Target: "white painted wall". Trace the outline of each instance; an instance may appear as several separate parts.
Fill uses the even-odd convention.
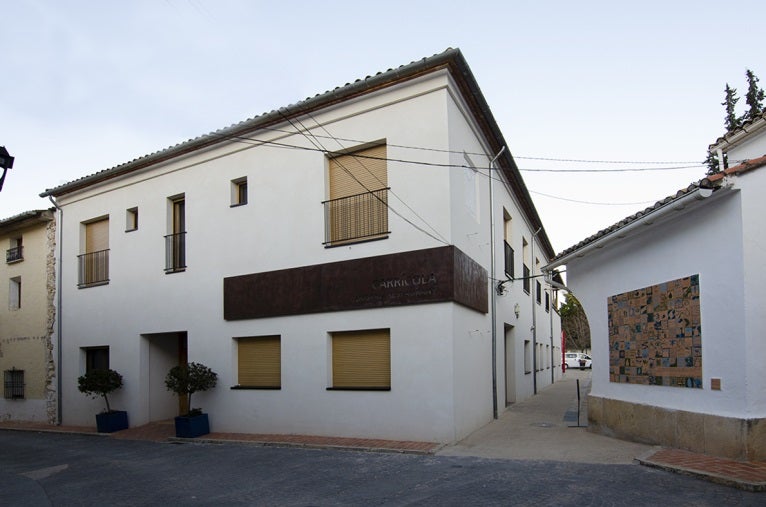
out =
[[[766,321],[766,306],[764,302],[764,287],[766,287],[766,272],[763,268],[766,257],[766,234],[764,234],[764,217],[766,217],[766,201],[763,197],[766,189],[766,169],[762,168],[743,174],[733,179],[736,186],[741,189],[742,208],[741,213],[743,222],[742,231],[744,278],[744,310],[746,345],[746,361],[747,383],[746,387],[747,413],[752,417],[766,417],[766,377],[763,372],[766,355],[766,341],[763,328]],[[761,138],[766,143],[766,134]]]
[[[741,144],[727,151],[729,163],[730,166],[734,166],[742,161],[757,158],[766,155],[766,133],[762,130],[760,134],[754,135]]]
[[[194,395],[193,404],[210,412],[213,431],[318,434],[452,442],[491,419],[489,317],[450,303],[227,322],[223,320],[223,277],[427,248],[445,244],[406,222],[410,221],[447,243],[455,244],[483,266],[488,266],[488,218],[466,218],[462,170],[392,161],[388,164],[391,236],[385,240],[325,249],[322,244],[324,227],[322,201],[326,199],[326,156],[319,152],[237,142],[62,197],[64,216],[63,292],[64,382],[64,423],[89,425],[99,408],[76,390],[76,377],[84,371],[82,347],[110,345],[112,367],[124,374],[125,387],[113,397],[115,408],[126,408],[133,426],[170,414],[173,401],[158,385],[158,376],[169,367],[172,346],[160,353],[150,335],[187,331],[189,361],[203,362],[219,373],[219,385],[214,391]],[[327,139],[327,135],[364,142],[386,141],[389,158],[446,163],[454,160],[455,154],[411,149],[406,146],[454,150],[482,150],[475,131],[450,96],[455,93],[444,71],[414,82],[333,107],[303,121],[320,138],[274,131],[259,133],[256,138],[305,147],[318,143],[330,151],[354,148],[355,142]],[[330,331],[387,328],[391,329],[391,392],[328,391]],[[235,337],[273,335],[282,336],[282,388],[276,391],[228,389],[236,383]],[[77,290],[76,256],[80,253],[81,222],[106,214],[110,217],[110,284]],[[164,236],[167,232],[168,196],[185,193],[187,233],[187,271],[164,275]],[[249,204],[230,208],[230,181],[244,176],[248,177]],[[486,177],[477,177],[477,213],[487,213]],[[139,230],[125,233],[125,209],[138,207]],[[498,316],[500,345],[503,341],[503,322],[516,321],[509,301]],[[507,190],[497,184],[498,208],[513,205]],[[504,386],[502,346],[498,359],[499,385]],[[526,309],[531,307],[531,297],[514,292]],[[525,396],[529,394],[529,382],[516,383]],[[525,316],[518,325],[529,330],[531,320]],[[497,261],[502,273],[502,240]],[[498,229],[502,239],[502,210]],[[497,397],[506,399],[502,388]]]
[[[592,336],[593,377],[591,395],[681,410],[737,417],[749,413],[747,364],[753,364],[748,346],[744,284],[745,277],[741,205],[742,197],[739,191],[721,192],[690,211],[674,213],[669,221],[646,228],[642,233],[570,261],[567,266],[568,285],[583,305],[589,320]],[[609,356],[607,321],[607,300],[609,296],[694,274],[700,274],[700,301],[702,321],[702,361],[703,389],[634,385],[609,382],[608,373]],[[722,391],[710,391],[710,378],[722,378]]]

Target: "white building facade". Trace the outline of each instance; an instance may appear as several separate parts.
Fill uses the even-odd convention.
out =
[[[509,151],[494,162],[495,270],[490,267],[489,162],[505,143],[459,50],[450,51],[358,82],[50,190],[62,214],[62,395],[64,424],[90,424],[100,405],[77,392],[76,378],[90,368],[107,366],[122,373],[125,385],[111,397],[113,406],[128,411],[131,427],[179,415],[178,401],[164,387],[164,376],[172,366],[186,361],[204,363],[220,375],[217,388],[194,396],[193,403],[209,413],[212,431],[325,435],[454,442],[491,420],[495,412],[555,381],[560,363],[560,326],[551,290],[536,276],[553,252]],[[526,266],[530,273],[526,290],[524,280],[507,281],[506,270],[519,279]]]
[[[766,157],[761,157],[705,179],[561,253],[546,269],[567,265],[567,284],[585,308],[591,329],[593,365],[592,387],[588,402],[590,430],[629,439],[737,459],[766,460],[766,380],[762,372],[766,346],[761,327],[765,318],[762,286],[766,279],[762,268],[766,247],[763,218],[766,208],[762,196],[766,186]]]

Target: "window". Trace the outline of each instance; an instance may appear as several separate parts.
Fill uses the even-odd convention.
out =
[[[90,286],[107,284],[109,281],[109,218],[106,218],[84,223],[85,247],[85,252],[78,256],[79,263],[78,270],[78,287],[82,288]]]
[[[4,370],[4,399],[25,399],[24,388],[25,385],[24,380],[24,370],[20,370],[13,368],[10,370]]]
[[[16,238],[11,238],[10,243],[10,247],[6,253],[6,262],[11,263],[18,262],[23,260],[23,254],[22,237],[20,236]]]
[[[335,156],[329,160],[329,200],[323,203],[325,211],[325,245],[329,247],[352,242],[386,238],[388,234],[388,208],[387,204],[388,192],[386,153],[386,145],[381,145],[352,153]]]
[[[514,269],[514,251],[511,246],[512,238],[511,234],[512,230],[512,218],[506,209],[503,210],[504,220],[504,259],[505,273],[508,278],[513,279],[515,274]]]
[[[126,210],[126,232],[134,231],[138,229],[138,207],[134,207]]]
[[[93,370],[104,370],[109,369],[109,347],[101,346],[103,347],[89,347],[84,349],[85,353],[85,373],[88,373]]]
[[[166,246],[166,260],[165,273],[173,273],[185,271],[186,267],[185,242],[186,235],[185,216],[185,194],[169,198],[169,226],[170,234],[165,236]]]
[[[372,330],[331,333],[332,373],[332,389],[367,390],[390,390],[390,329]]]
[[[541,304],[542,294],[542,287],[540,282],[536,280],[536,300],[538,305]]]
[[[550,296],[548,292],[546,290],[545,295],[545,311],[548,312],[549,312],[550,308]]]
[[[531,290],[531,281],[530,267],[529,269],[530,261],[529,257],[530,255],[530,248],[528,243],[526,239],[522,238],[523,278],[523,288],[526,293],[529,294]]]
[[[531,342],[528,340],[524,340],[524,370],[525,374],[531,373],[532,358],[531,349]]]
[[[231,205],[232,207],[244,205],[248,203],[248,186],[246,176],[238,179],[231,181]]]
[[[237,345],[238,374],[237,381],[237,388],[250,388],[277,389],[281,388],[281,336],[266,336],[264,337],[245,337],[236,339]]]
[[[9,310],[19,310],[21,307],[22,287],[21,282],[21,277],[15,277],[10,279],[9,290]]]

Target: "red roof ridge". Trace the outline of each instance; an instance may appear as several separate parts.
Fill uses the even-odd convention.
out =
[[[720,180],[729,175],[743,173],[761,167],[766,166],[766,154],[757,158],[746,160],[740,164],[726,169],[724,171],[713,174],[707,178],[708,181],[713,182]]]

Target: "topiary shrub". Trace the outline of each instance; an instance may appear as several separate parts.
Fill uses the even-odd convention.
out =
[[[199,408],[192,409],[191,398],[193,393],[205,391],[214,388],[217,383],[217,374],[208,367],[201,364],[192,362],[185,365],[173,366],[166,376],[165,383],[168,390],[173,392],[180,396],[187,395],[187,400],[186,415],[191,417],[203,413]]]
[[[122,376],[114,370],[110,369],[94,369],[82,376],[78,377],[78,387],[79,391],[93,398],[103,397],[106,404],[106,413],[113,412],[110,406],[108,398],[108,394],[122,387],[123,383]]]

